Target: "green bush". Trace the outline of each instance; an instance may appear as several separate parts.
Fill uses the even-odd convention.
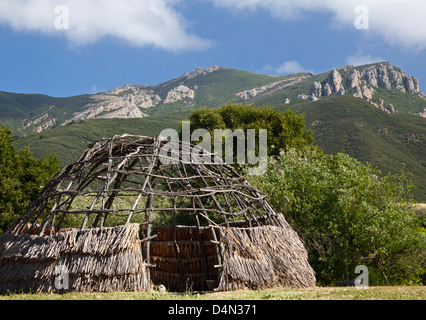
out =
[[[310,262],[317,274],[317,281],[321,284],[328,285],[336,282],[355,278],[354,270],[357,265],[366,265],[369,270],[370,284],[408,284],[421,282],[420,274],[424,273],[426,245],[425,232],[418,215],[410,209],[410,184],[402,176],[392,175],[381,177],[381,173],[370,165],[362,163],[342,152],[332,155],[326,155],[316,147],[299,150],[293,149],[282,153],[276,158],[269,158],[268,169],[264,175],[249,177],[252,184],[269,195],[271,205],[278,211],[282,212],[304,241],[309,253]]]
[[[41,189],[51,178],[55,174],[59,171],[60,167],[57,158],[49,155],[39,159],[34,158],[28,147],[18,152],[13,145],[14,139],[10,130],[1,125],[0,128],[0,234],[6,231],[10,226],[13,219],[24,214],[30,202],[36,199]]]

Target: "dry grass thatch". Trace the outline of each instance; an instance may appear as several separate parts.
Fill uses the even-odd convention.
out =
[[[315,286],[315,274],[307,260],[307,252],[295,231],[282,219],[285,228],[268,225],[264,225],[253,227],[242,226],[236,227],[215,226],[216,242],[212,237],[209,228],[205,228],[199,233],[195,227],[177,226],[175,241],[173,241],[174,227],[161,227],[156,239],[152,244],[152,260],[156,267],[151,270],[152,280],[156,283],[167,284],[170,290],[186,290],[190,288],[194,290],[203,290],[205,281],[208,280],[217,290],[226,291],[246,288],[253,289],[266,288],[276,286],[286,286],[302,288]],[[219,252],[215,249],[218,242]],[[205,253],[206,260],[202,259]],[[204,270],[207,265],[207,274]]]
[[[214,159],[211,163],[199,161],[200,148],[192,159],[193,146],[178,141],[171,144],[159,138],[124,135],[98,141],[87,148],[77,162],[62,169],[43,190],[37,200],[31,203],[27,211],[0,240],[0,292],[29,290],[55,292],[54,280],[58,277],[57,267],[64,264],[69,270],[70,291],[148,290],[154,284],[161,283],[174,290],[184,290],[189,286],[195,290],[211,289],[230,290],[244,287],[255,288],[282,285],[301,287],[315,285],[314,273],[307,261],[307,254],[299,238],[280,213],[275,213],[266,200],[267,196],[254,188],[230,166],[225,164],[213,154],[204,153],[204,157]],[[180,156],[167,163],[161,150],[165,145],[172,146],[170,156],[176,153]]]
[[[93,291],[107,292],[116,290],[127,291],[138,291],[148,289],[149,287],[144,264],[142,258],[141,246],[138,234],[139,230],[139,224],[129,224],[122,226],[102,229],[96,228],[82,230],[76,229],[69,230],[52,236],[16,235],[8,232],[0,237],[0,291],[3,295],[8,292],[60,292],[61,285],[55,285],[55,280],[59,280],[61,275],[68,275],[69,287],[76,291],[95,292]],[[58,268],[66,265],[66,269]]]
[[[221,246],[223,259],[222,271],[219,276],[220,281],[218,286],[219,290],[227,291],[245,288],[256,289],[278,286],[285,286],[302,288],[315,286],[315,274],[307,259],[307,252],[297,234],[283,218],[284,227],[266,225],[258,227],[244,228],[220,229],[221,238],[223,242]]]

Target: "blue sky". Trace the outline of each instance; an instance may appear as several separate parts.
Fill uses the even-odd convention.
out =
[[[426,0],[325,0],[320,2],[315,0],[151,0],[61,0],[0,0],[0,91],[46,94],[59,97],[104,91],[126,84],[158,84],[200,67],[215,65],[262,73],[282,75],[302,71],[318,73],[349,64],[362,64],[386,60],[419,79],[421,90],[426,88]],[[368,29],[356,28],[355,21]],[[362,4],[364,11],[355,11]]]

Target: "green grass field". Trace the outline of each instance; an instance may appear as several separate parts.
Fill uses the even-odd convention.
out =
[[[285,288],[277,288],[261,290],[241,290],[229,292],[198,293],[190,292],[179,294],[166,292],[162,293],[158,291],[153,290],[149,292],[124,292],[102,293],[77,293],[55,294],[17,294],[0,296],[0,300],[426,300],[426,287],[422,286],[391,286],[379,287],[358,288],[352,287],[319,287],[303,289]]]

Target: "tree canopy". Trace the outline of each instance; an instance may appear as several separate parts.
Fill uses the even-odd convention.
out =
[[[51,155],[46,156],[41,159],[34,158],[28,147],[18,152],[13,144],[14,140],[12,131],[1,125],[0,128],[0,234],[7,230],[14,218],[24,215],[30,202],[36,199],[41,189],[51,178],[55,174],[59,171],[60,167],[57,158]]]
[[[214,109],[205,108],[196,110],[192,112],[189,118],[192,130],[203,128],[210,132],[213,142],[215,129],[229,129],[233,131],[237,129],[253,129],[257,130],[262,129],[267,129],[267,139],[268,155],[278,155],[281,150],[288,150],[291,148],[299,148],[312,143],[313,139],[312,132],[305,127],[305,121],[303,116],[289,109],[284,112],[279,111],[269,106],[264,106],[260,107],[253,105],[246,104],[242,105],[233,104],[229,104],[220,108]]]

